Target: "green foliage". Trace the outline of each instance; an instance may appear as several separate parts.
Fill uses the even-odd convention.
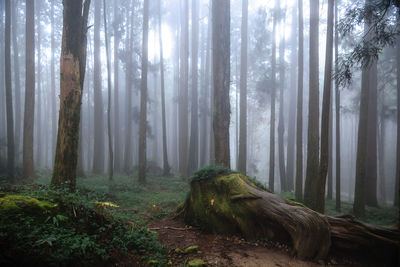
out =
[[[212,165],[205,167],[199,169],[193,173],[192,180],[205,180],[213,178],[220,175],[227,174],[236,173],[236,172],[224,166]]]

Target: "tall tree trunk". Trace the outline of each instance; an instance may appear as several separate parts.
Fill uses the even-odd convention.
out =
[[[6,99],[5,76],[5,64],[0,64],[0,135],[3,137],[7,136],[6,135]],[[0,38],[5,39],[4,24],[4,20],[0,18]],[[5,42],[0,42],[0,57],[5,58]],[[5,1],[0,1],[0,15],[2,18],[4,17]],[[1,152],[0,156],[5,158],[5,154],[8,152]],[[3,166],[3,161],[0,161],[0,165],[1,163]]]
[[[230,77],[230,1],[228,0],[212,1],[212,17],[213,69],[214,99],[213,123],[215,146],[215,164],[230,167],[229,125],[230,121],[230,99],[229,95]]]
[[[51,58],[51,93],[51,111],[52,117],[51,115],[52,120],[51,135],[52,137],[50,143],[51,141],[51,156],[54,157],[57,135],[57,118],[56,114],[57,110],[56,111],[57,96],[56,92],[55,73],[55,29],[56,25],[54,19],[54,9],[55,1],[53,0],[51,2]]]
[[[79,132],[78,151],[78,156],[76,172],[77,177],[85,177],[84,169],[83,164],[83,152],[82,141],[83,131],[82,120],[81,118],[79,125]],[[82,112],[82,106],[81,108],[81,114]]]
[[[332,86],[331,84],[330,96],[330,100],[329,121],[329,126],[328,143],[329,147],[328,164],[328,172],[327,189],[327,198],[332,201],[333,195],[333,99],[332,90]]]
[[[304,49],[303,16],[303,0],[298,0],[298,32],[299,36],[298,41],[298,75],[297,106],[296,139],[296,179],[295,196],[297,201],[302,201],[303,197],[303,83],[304,53],[303,55]]]
[[[339,85],[338,80],[335,79],[335,124],[336,134],[335,132],[336,140],[336,197],[336,210],[340,212],[341,208],[341,153],[340,122],[340,96]],[[339,45],[338,24],[338,18],[337,1],[335,1],[335,73],[338,69],[338,49]]]
[[[286,170],[285,164],[284,141],[284,98],[285,76],[285,39],[284,30],[282,29],[282,25],[285,25],[285,16],[286,10],[280,10],[281,15],[280,16],[282,33],[283,35],[280,41],[279,50],[279,77],[280,81],[279,90],[279,111],[278,134],[278,148],[279,166],[281,189],[281,191],[287,191]]]
[[[240,78],[240,113],[239,146],[238,169],[241,172],[245,174],[247,169],[247,52],[248,54],[247,43],[248,39],[247,35],[248,29],[248,0],[242,0],[242,10],[241,33],[241,41]]]
[[[18,37],[18,25],[16,13],[18,8],[18,1],[13,1],[13,6],[11,9],[11,16],[12,36],[14,69],[15,101],[15,149],[17,153],[16,155],[17,165],[20,161],[21,137],[21,128],[22,124],[21,109],[22,108],[21,101],[20,73],[19,54],[19,45],[17,35]]]
[[[160,72],[161,94],[162,116],[162,129],[163,151],[163,175],[169,175],[170,171],[170,168],[168,160],[167,141],[166,121],[165,98],[165,92],[164,69],[163,49],[162,34],[162,16],[161,12],[162,6],[162,0],[159,0],[158,14],[159,24],[159,38],[160,60]]]
[[[296,49],[297,33],[297,6],[293,6],[292,13],[291,48],[291,56],[290,63],[291,61],[290,74],[289,104],[288,132],[287,151],[287,164],[286,168],[287,186],[288,191],[293,192],[294,190],[294,170],[295,148],[295,142],[296,120],[296,72],[297,68],[296,63],[296,59],[297,53]]]
[[[10,183],[14,181],[15,156],[14,145],[14,124],[13,111],[12,94],[11,71],[11,9],[11,5],[10,0],[6,0],[5,11],[5,71],[6,93],[6,102],[7,124],[7,169]]]
[[[87,20],[89,11],[90,1],[74,0],[76,1],[63,1],[63,26],[62,43],[60,65],[60,106],[58,132],[57,143],[53,175],[51,185],[57,187],[66,186],[71,191],[75,191],[76,185],[76,170],[78,151],[79,130],[81,101],[86,66]]]
[[[113,19],[114,19],[113,23],[114,35],[114,132],[114,150],[115,158],[114,167],[117,172],[121,170],[122,155],[121,142],[122,137],[120,133],[120,117],[119,94],[119,53],[120,33],[119,26],[120,22],[119,1],[114,0],[114,15]]]
[[[37,36],[37,82],[37,86],[36,88],[37,92],[36,99],[37,97],[36,119],[36,148],[36,154],[35,158],[36,166],[41,167],[42,165],[41,159],[42,149],[42,109],[43,105],[42,105],[41,70],[41,24],[40,26],[41,18],[41,0],[36,0],[36,14]]]
[[[94,1],[94,61],[93,65],[94,91],[94,131],[93,136],[94,140],[93,167],[93,172],[98,174],[104,172],[104,118],[103,114],[104,110],[102,93],[101,66],[100,49],[101,45],[100,40],[101,16],[101,1]]]
[[[35,92],[35,53],[34,10],[34,1],[26,1],[26,50],[25,54],[26,64],[25,94],[24,124],[23,135],[23,178],[27,180],[33,179],[34,175],[33,143],[34,120]]]
[[[320,154],[321,156],[319,168],[319,174],[317,182],[316,200],[316,211],[324,214],[325,204],[325,194],[327,171],[328,173],[329,155],[330,152],[329,147],[329,127],[330,115],[332,75],[333,47],[333,27],[334,5],[334,0],[328,0],[328,11],[327,30],[326,47],[325,66],[324,83],[322,107],[321,128],[321,145]]]
[[[112,136],[111,127],[111,74],[110,59],[109,52],[108,35],[107,31],[106,6],[106,2],[107,1],[103,0],[103,7],[104,29],[104,34],[106,51],[107,71],[107,78],[108,94],[107,115],[108,140],[109,148],[109,181],[113,180],[114,165],[113,148]]]
[[[385,165],[385,141],[384,143],[386,133],[385,129],[386,125],[385,120],[384,94],[384,90],[382,90],[380,102],[383,104],[381,104],[380,117],[380,125],[378,135],[378,161],[379,163],[378,167],[380,182],[380,199],[382,203],[386,204],[386,189],[385,184],[386,186],[385,168],[384,163]]]
[[[395,206],[399,206],[400,185],[400,38],[397,39],[396,49],[396,53],[397,73],[397,131],[396,160],[396,171],[394,199],[394,204]],[[399,20],[399,15],[398,18]]]
[[[188,169],[190,173],[198,168],[198,140],[199,142],[198,133],[198,48],[199,16],[198,11],[197,0],[192,0],[192,63],[192,84],[191,111],[191,127],[189,147],[189,158]]]
[[[181,25],[181,41],[182,45],[181,50],[181,66],[180,68],[181,76],[180,94],[179,99],[180,99],[179,110],[179,170],[182,177],[185,180],[188,176],[188,161],[187,157],[188,149],[188,110],[188,59],[189,51],[188,53],[189,33],[188,25],[189,23],[188,14],[189,10],[188,3],[189,0],[184,0],[183,19]]]
[[[200,56],[201,61],[200,70],[201,75],[200,80],[200,85],[201,91],[199,102],[199,114],[200,118],[199,125],[199,167],[203,167],[205,164],[205,158],[207,143],[207,132],[208,102],[208,92],[207,81],[205,76],[206,70],[206,63],[205,65],[206,57],[206,44],[205,44],[207,40],[205,27],[203,22],[201,29],[201,33],[200,44],[201,42],[200,51],[201,51]]]
[[[319,54],[318,50],[319,46],[319,0],[310,0],[310,37],[309,60],[309,101],[308,124],[307,151],[307,160],[306,177],[304,195],[304,203],[313,210],[317,209],[317,196],[319,185],[319,131]]]
[[[273,22],[272,43],[272,47],[271,70],[271,102],[270,125],[270,149],[269,172],[269,190],[274,191],[274,186],[275,180],[274,182],[275,164],[275,109],[276,87],[276,29],[279,4],[279,0],[276,0],[274,9],[273,14]]]
[[[139,153],[138,157],[139,161],[139,170],[138,177],[140,183],[146,183],[146,148],[147,126],[147,91],[148,53],[148,38],[149,16],[149,0],[144,0],[143,17],[143,24],[142,47],[141,78],[141,82],[140,113],[139,136]]]

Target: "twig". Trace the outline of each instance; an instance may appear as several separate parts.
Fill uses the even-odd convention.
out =
[[[184,231],[188,230],[197,229],[197,228],[190,227],[186,228],[182,228],[174,227],[166,226],[164,227],[157,227],[149,228],[149,230],[157,230],[166,229],[175,230]]]

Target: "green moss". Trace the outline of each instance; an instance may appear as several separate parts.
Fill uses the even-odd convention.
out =
[[[192,180],[205,180],[214,178],[218,176],[219,175],[226,174],[235,173],[235,172],[228,168],[224,166],[214,165],[209,165],[211,166],[204,167],[199,169],[193,173]]]
[[[198,250],[198,246],[194,245],[192,246],[190,246],[185,249],[184,249],[183,253],[186,254],[193,253],[191,252],[196,252]]]
[[[195,259],[188,262],[188,266],[193,267],[199,267],[206,266],[206,264],[203,260],[198,258],[199,259]]]
[[[0,197],[0,213],[4,213],[17,212],[21,211],[21,210],[30,212],[38,210],[44,211],[52,209],[58,206],[57,205],[48,201],[40,200],[33,198],[29,196],[19,195],[7,195],[5,194]]]

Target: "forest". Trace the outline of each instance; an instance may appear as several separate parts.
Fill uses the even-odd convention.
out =
[[[21,0],[0,0],[0,266],[364,266],[400,266],[400,261],[400,0]]]

